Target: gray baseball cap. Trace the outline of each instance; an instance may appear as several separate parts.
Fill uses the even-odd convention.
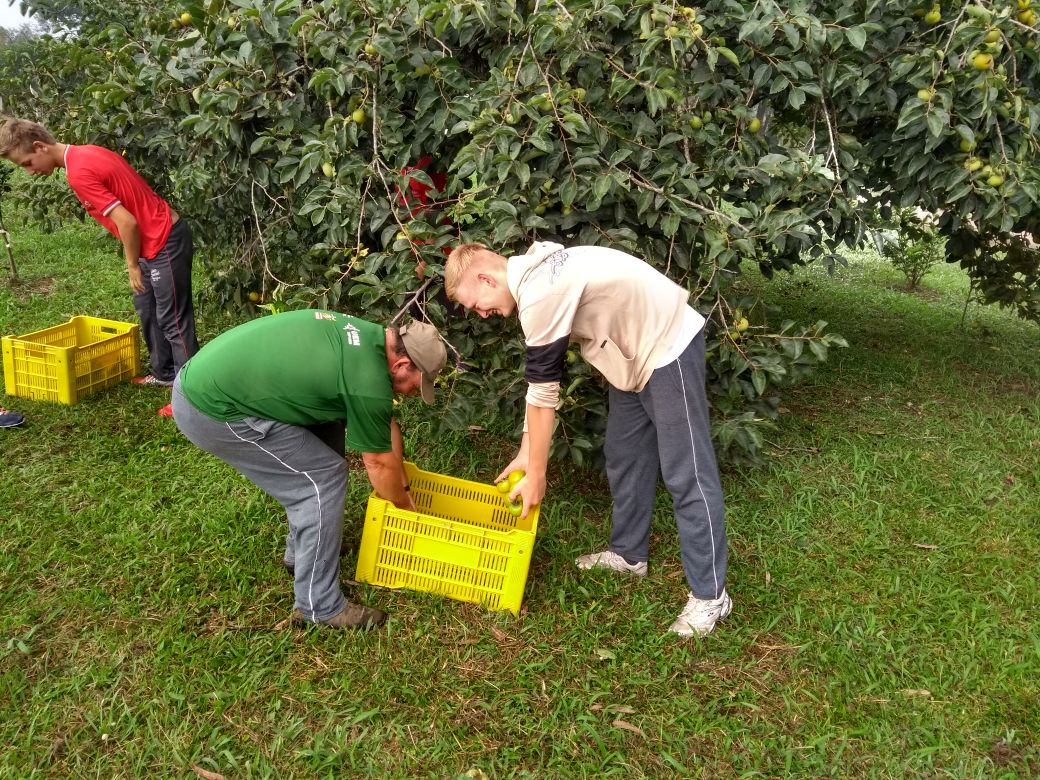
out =
[[[413,364],[418,367],[422,375],[421,394],[425,403],[431,404],[435,401],[434,380],[445,367],[447,360],[446,348],[436,327],[427,323],[415,321],[400,326],[399,333],[404,347]]]

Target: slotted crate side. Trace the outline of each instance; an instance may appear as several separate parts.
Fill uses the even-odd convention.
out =
[[[479,545],[467,544],[466,534],[457,530],[440,529],[447,538],[437,541],[439,548],[431,547],[431,539],[422,533],[432,529],[417,526],[408,518],[397,518],[392,516],[387,517],[383,541],[380,545],[373,580],[390,587],[400,587],[443,595],[465,601],[483,603],[492,609],[510,608],[501,601],[511,561],[508,543],[500,546],[506,549],[497,551],[481,550]],[[400,534],[392,527],[398,522],[413,526],[408,533]],[[459,560],[453,560],[453,553]]]
[[[359,557],[356,578],[380,586],[432,592],[459,600],[480,603],[493,610],[508,610],[517,615],[521,606],[535,535],[533,531],[513,528],[517,521],[504,510],[505,499],[495,489],[476,483],[421,471],[406,462],[406,469],[419,514],[397,509],[391,503],[373,496],[369,500]],[[492,521],[497,513],[502,513],[510,524],[504,528]],[[536,529],[537,510],[530,514],[524,524]],[[436,516],[439,509],[446,517]]]
[[[5,390],[8,395],[36,400],[53,400],[71,404],[75,394],[74,354],[77,336],[75,326],[70,322],[21,336],[3,337],[2,344],[4,358]]]
[[[140,372],[136,325],[133,332],[114,327],[116,323],[90,318],[78,317],[74,320],[86,320],[86,322],[77,322],[77,328],[80,338],[80,347],[75,351],[76,365],[76,391],[78,397],[84,397],[113,385],[130,379]]]
[[[117,383],[131,378],[140,371],[138,325],[78,315],[66,323],[21,336],[3,338],[3,347],[6,391],[9,395],[71,404],[86,396]]]
[[[391,507],[377,520],[381,525],[375,567],[380,579],[390,587],[417,587],[407,583],[428,581],[421,590],[444,592],[453,596],[456,587],[481,587],[480,582],[487,582],[483,589],[501,589],[501,577],[508,571],[510,553],[513,545],[507,540],[491,538],[486,530],[469,527],[457,522],[414,515],[397,510]]]
[[[447,519],[458,520],[493,530],[509,531],[514,529],[531,532],[533,528],[534,517],[530,513],[526,520],[512,515],[507,508],[507,497],[492,486],[437,474],[417,470],[409,475],[413,498],[418,509],[424,513]]]

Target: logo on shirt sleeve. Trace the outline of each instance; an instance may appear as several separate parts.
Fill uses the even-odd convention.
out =
[[[315,311],[314,314],[316,320],[335,321],[336,317],[332,312]]]
[[[349,323],[343,327],[345,334],[345,339],[348,344],[354,346],[360,346],[360,336],[356,327]]]

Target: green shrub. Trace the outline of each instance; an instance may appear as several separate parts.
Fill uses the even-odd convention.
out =
[[[923,277],[932,267],[945,260],[946,252],[946,239],[936,231],[934,223],[915,215],[912,210],[903,210],[895,224],[898,231],[895,236],[882,236],[882,253],[891,263],[907,277],[909,290],[917,289]]]

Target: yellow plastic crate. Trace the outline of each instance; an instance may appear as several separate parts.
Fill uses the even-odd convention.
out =
[[[405,467],[417,513],[400,509],[373,494],[369,498],[355,579],[388,588],[403,588],[439,594],[463,601],[482,603],[490,609],[519,613],[536,534],[539,507],[535,507],[526,518],[515,517],[507,510],[507,498],[493,486],[423,471],[407,461]]]
[[[139,373],[140,363],[138,325],[84,316],[75,316],[66,323],[21,336],[2,337],[2,345],[6,394],[10,396],[72,404],[84,397],[115,384],[128,380]]]

